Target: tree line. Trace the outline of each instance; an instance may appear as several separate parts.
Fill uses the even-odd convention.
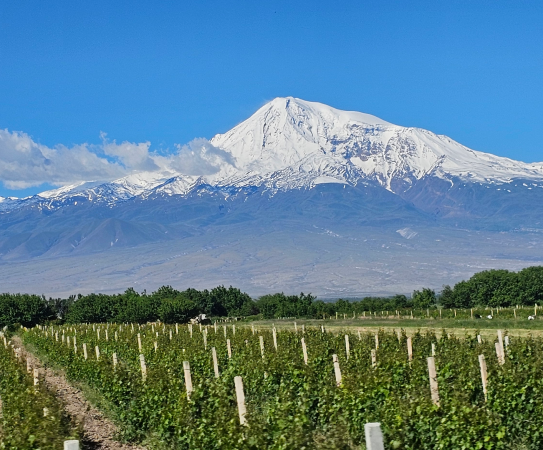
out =
[[[182,292],[165,285],[149,295],[146,291],[139,293],[131,288],[120,294],[93,294],[72,296],[66,299],[26,294],[0,294],[0,327],[18,324],[29,327],[49,322],[68,323],[126,322],[141,323],[160,320],[165,323],[185,323],[191,318],[203,313],[211,317],[245,317],[258,315],[266,319],[289,317],[323,318],[341,314],[360,314],[365,311],[392,311],[410,309],[422,309],[438,307],[451,308],[469,308],[478,306],[503,307],[518,305],[543,304],[543,266],[534,266],[515,272],[504,270],[490,270],[477,273],[468,280],[459,282],[453,287],[446,285],[438,295],[430,288],[414,291],[411,297],[401,294],[390,297],[366,297],[358,300],[340,299],[333,302],[325,302],[310,294],[290,295],[279,293],[265,295],[255,300],[237,288],[220,286],[209,290],[188,289]]]

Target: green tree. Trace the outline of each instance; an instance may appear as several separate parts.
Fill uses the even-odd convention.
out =
[[[413,303],[414,308],[419,309],[424,309],[429,307],[435,305],[436,301],[436,296],[435,291],[429,288],[423,288],[422,291],[415,290],[412,295]]]

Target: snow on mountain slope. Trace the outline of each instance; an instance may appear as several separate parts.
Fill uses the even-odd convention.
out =
[[[37,204],[45,208],[54,208],[60,203],[80,199],[112,205],[136,197],[147,198],[153,195],[186,195],[205,184],[222,189],[262,186],[272,194],[280,190],[310,188],[323,183],[340,183],[354,185],[361,183],[376,182],[390,191],[399,194],[405,192],[422,178],[429,176],[444,179],[453,184],[455,179],[486,184],[495,183],[507,183],[513,180],[543,181],[543,163],[529,164],[472,150],[446,137],[422,129],[398,126],[368,114],[339,110],[323,104],[288,97],[275,99],[262,107],[249,118],[224,134],[218,134],[210,140],[211,144],[232,156],[231,161],[222,165],[215,174],[200,176],[188,176],[168,168],[155,172],[141,172],[110,182],[91,181],[63,187],[21,200],[0,199],[0,210],[9,210],[20,206]]]
[[[507,182],[516,178],[542,180],[543,176],[543,163],[529,164],[472,150],[446,137],[422,129],[397,126],[370,115],[354,112],[341,111],[319,103],[305,101],[289,97],[275,99],[261,108],[252,116],[225,134],[217,135],[211,140],[212,144],[233,154],[238,171],[260,176],[293,167],[299,172],[316,173],[352,183],[337,170],[338,166],[350,167],[350,173],[358,169],[361,178],[374,179],[389,190],[396,192],[407,189],[414,181],[430,174],[441,177],[457,176],[471,181],[486,182]],[[216,178],[230,174],[220,172]]]

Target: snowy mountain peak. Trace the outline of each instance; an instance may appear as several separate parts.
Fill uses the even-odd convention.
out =
[[[391,192],[403,195],[422,179],[428,178],[446,180],[452,186],[457,179],[484,184],[508,183],[514,180],[543,181],[543,163],[529,164],[472,150],[445,136],[421,129],[395,125],[368,114],[339,110],[323,104],[291,97],[276,98],[263,106],[250,117],[226,133],[216,135],[210,142],[216,149],[212,154],[218,161],[218,170],[206,175],[185,175],[181,166],[161,171],[136,173],[120,179],[106,182],[89,181],[45,192],[33,197],[19,200],[0,199],[0,210],[9,210],[24,205],[38,204],[45,208],[54,208],[82,199],[111,205],[134,198],[148,198],[154,195],[169,196],[178,195],[185,196],[200,189],[215,189],[228,196],[237,189],[261,187],[272,195],[277,192],[294,189],[310,189],[319,184],[339,183],[354,186],[360,183],[378,184]]]
[[[211,140],[212,144],[232,154],[235,159],[238,171],[261,176],[289,168],[318,177],[332,177],[341,182],[353,182],[340,174],[338,180],[338,167],[343,167],[349,174],[358,173],[361,178],[375,180],[392,192],[398,192],[407,189],[417,180],[427,175],[431,175],[443,178],[458,177],[471,181],[486,182],[492,181],[507,182],[516,178],[543,179],[542,164],[528,164],[472,150],[448,138],[422,129],[397,126],[371,115],[357,112],[343,111],[318,103],[289,97],[275,99],[262,107],[248,119],[224,134],[217,135]]]

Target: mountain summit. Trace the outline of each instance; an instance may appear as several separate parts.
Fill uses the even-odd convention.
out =
[[[529,188],[540,187],[543,180],[543,163],[526,163],[472,150],[443,135],[438,135],[423,129],[395,125],[368,114],[339,110],[323,104],[288,97],[275,99],[263,106],[249,118],[226,133],[213,136],[207,155],[215,158],[215,170],[203,175],[187,175],[183,166],[155,172],[142,172],[110,182],[90,181],[45,192],[26,199],[0,199],[0,210],[11,210],[38,203],[49,208],[71,202],[72,197],[113,205],[134,198],[146,198],[156,195],[187,195],[205,185],[231,192],[231,189],[264,188],[270,195],[291,189],[309,189],[317,185],[337,183],[353,186],[360,184],[377,184],[398,195],[410,197],[421,188],[420,179],[427,185],[429,179],[446,181],[438,190],[450,189],[459,183],[498,185],[515,183],[520,180]]]
[[[375,180],[392,192],[400,192],[406,190],[417,180],[429,175],[447,179],[459,177],[468,181],[507,183],[516,178],[543,180],[543,163],[529,164],[472,150],[443,135],[437,135],[424,129],[397,126],[371,115],[338,110],[323,104],[288,97],[275,99],[262,107],[251,117],[224,134],[216,136],[211,140],[212,144],[232,154],[239,172],[264,176],[268,173],[290,169],[322,176],[329,182],[341,182],[356,183],[358,179]]]

